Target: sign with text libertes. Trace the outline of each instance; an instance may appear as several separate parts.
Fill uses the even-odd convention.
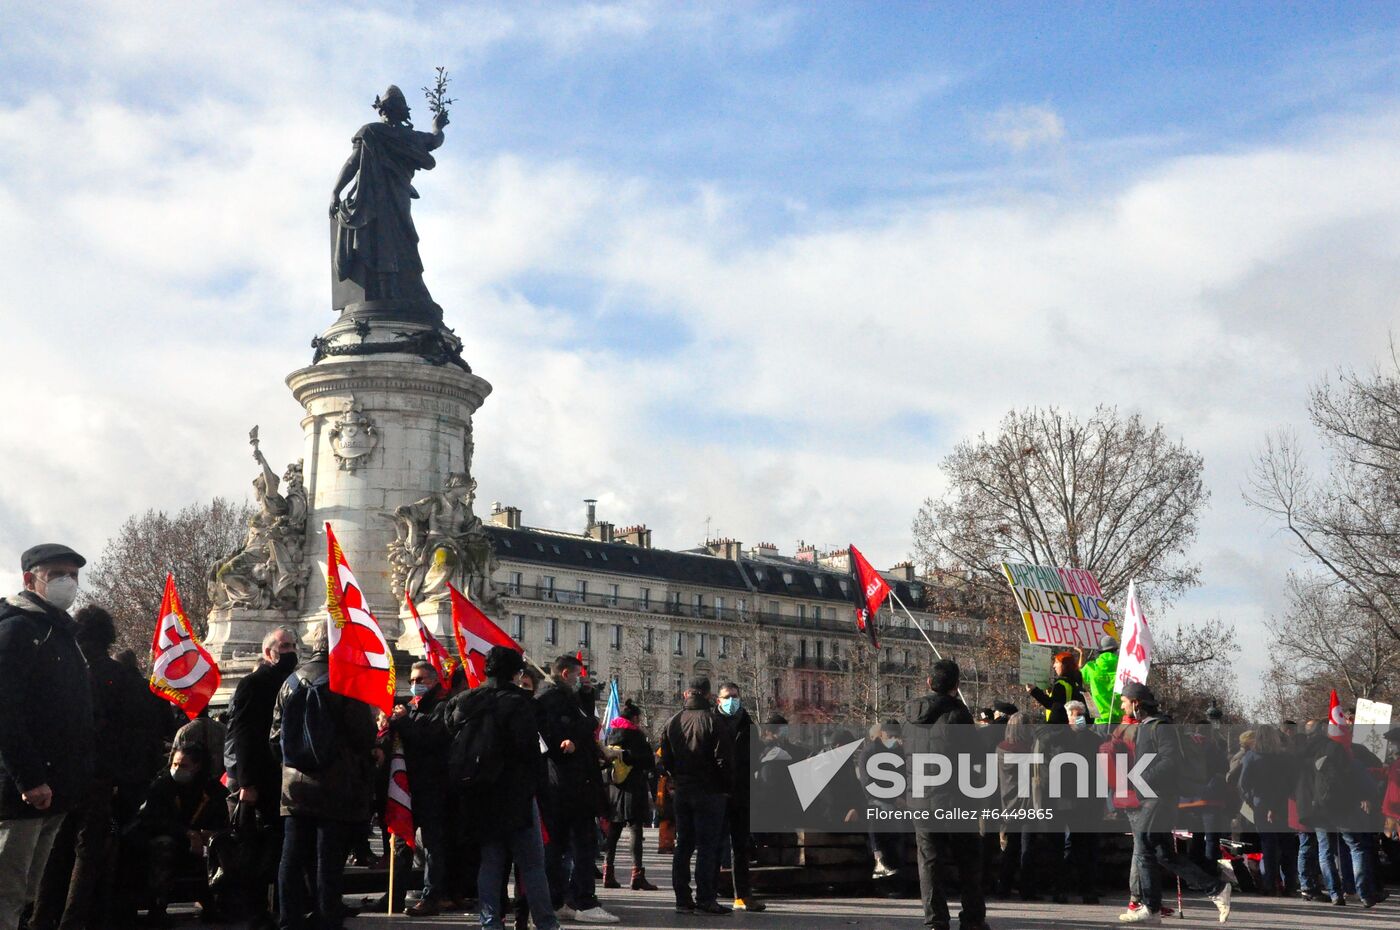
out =
[[[1003,563],[1002,567],[1022,616],[1028,642],[1057,647],[1097,649],[1102,635],[1117,637],[1118,631],[1114,614],[1091,571],[1083,569],[1051,567],[1021,563]]]

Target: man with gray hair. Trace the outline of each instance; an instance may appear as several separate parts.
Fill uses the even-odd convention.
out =
[[[75,624],[67,612],[77,594],[79,572],[86,560],[67,546],[44,544],[27,549],[21,557],[24,590],[0,602],[0,930],[16,930],[25,905],[36,898],[40,877],[66,812],[79,806],[91,789],[96,736],[88,668],[75,637]]]
[[[246,895],[253,930],[276,927],[269,908],[269,891],[275,881],[275,864],[282,842],[282,823],[279,810],[281,768],[270,747],[269,740],[276,695],[298,664],[296,633],[282,626],[265,635],[257,667],[239,682],[231,698],[224,750],[224,760],[237,816],[235,826],[250,842],[256,853],[251,859],[255,864],[249,877]]]

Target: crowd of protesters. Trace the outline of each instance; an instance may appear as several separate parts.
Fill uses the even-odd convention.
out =
[[[782,837],[750,835],[750,792],[760,792],[779,823],[801,818],[788,768],[816,753],[849,745],[858,735],[837,729],[815,746],[802,746],[780,714],[751,721],[738,684],[691,680],[678,711],[648,730],[635,703],[623,701],[607,730],[600,726],[598,694],[579,658],[564,654],[540,670],[511,648],[493,647],[484,660],[484,682],[469,688],[460,665],[446,682],[428,661],[412,664],[408,695],[387,714],[330,690],[326,629],[315,625],[304,642],[284,628],[265,637],[256,668],[240,679],[224,714],[189,719],[151,691],[130,654],[114,656],[113,618],[96,605],[70,613],[84,559],[68,547],[43,544],[22,555],[25,590],[0,602],[0,930],[51,930],[162,924],[182,879],[208,920],[235,920],[255,930],[333,930],[355,912],[344,904],[346,861],[382,865],[369,843],[377,822],[400,879],[375,906],[417,917],[476,909],[486,930],[618,922],[600,903],[596,888],[657,891],[643,865],[643,829],[659,820],[677,912],[702,918],[765,909],[749,883],[752,850]],[[1093,655],[1058,653],[1050,686],[1025,690],[1033,710],[1005,700],[974,712],[962,700],[959,668],[951,659],[933,663],[926,694],[872,728],[826,794],[839,811],[896,806],[867,792],[867,760],[880,751],[908,754],[936,750],[941,725],[964,725],[975,737],[1006,812],[1055,803],[1064,830],[1033,829],[1030,818],[999,817],[976,832],[915,829],[911,837],[872,830],[868,837],[872,881],[891,881],[916,870],[926,927],[950,928],[947,888],[956,872],[962,930],[985,928],[989,896],[1097,904],[1102,884],[1101,841],[1116,818],[1133,839],[1126,922],[1156,923],[1165,913],[1163,879],[1210,898],[1224,922],[1245,866],[1221,873],[1227,849],[1258,848],[1262,857],[1249,882],[1261,892],[1371,908],[1385,899],[1377,816],[1400,819],[1400,761],[1387,767],[1361,746],[1329,740],[1326,722],[1257,726],[1228,747],[1208,721],[1184,742],[1149,688],[1132,682],[1116,696],[1111,640]],[[1052,801],[1017,789],[1016,753],[1077,754],[1088,760],[1117,749],[1146,758],[1158,797]],[[401,759],[417,842],[383,831],[395,795],[394,764]],[[416,852],[423,865],[420,889],[406,888]],[[1194,834],[1183,849],[1174,830]]]

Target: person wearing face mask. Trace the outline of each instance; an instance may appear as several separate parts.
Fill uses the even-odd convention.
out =
[[[733,790],[728,796],[722,842],[728,843],[732,857],[731,868],[735,911],[765,911],[767,906],[753,894],[749,875],[749,852],[751,844],[749,821],[751,775],[751,742],[752,720],[744,706],[739,685],[731,681],[721,685],[717,703],[718,721],[731,740],[733,751]]]
[[[901,727],[895,719],[886,719],[875,728],[871,737],[861,749],[856,770],[863,788],[868,788],[871,783],[869,772],[873,757],[882,753],[901,753],[900,745]],[[897,875],[901,865],[899,854],[901,836],[872,829],[867,831],[867,844],[873,859],[872,879],[876,880],[893,878]],[[895,801],[867,794],[862,799],[862,807],[888,811],[899,807]]]
[[[77,641],[75,624],[67,611],[76,598],[83,557],[66,545],[44,544],[27,549],[21,557],[24,590],[0,602],[0,930],[15,930],[26,903],[36,898],[42,871],[66,813],[82,803],[92,784],[96,735],[92,691],[86,664]]]
[[[272,930],[276,925],[269,908],[269,890],[275,885],[278,855],[282,845],[282,821],[279,810],[281,767],[268,742],[277,694],[298,665],[297,636],[287,628],[276,628],[263,638],[257,667],[240,681],[232,694],[223,752],[229,788],[239,831],[252,850],[250,859],[254,864],[247,877],[246,901],[252,930]]]
[[[607,745],[619,751],[621,764],[626,767],[625,777],[618,779],[622,770],[617,763],[605,771],[610,806],[605,851],[603,886],[610,889],[623,887],[617,879],[615,862],[617,847],[625,830],[629,834],[632,859],[630,888],[634,890],[658,890],[646,878],[643,863],[643,826],[651,820],[649,777],[655,766],[654,751],[639,723],[640,709],[630,698],[625,700],[607,735]]]
[[[122,827],[120,843],[121,888],[126,900],[119,908],[118,915],[128,915],[143,905],[148,907],[148,924],[168,927],[167,909],[178,875],[196,865],[201,869],[208,840],[228,826],[227,792],[212,775],[205,752],[192,747],[172,750],[168,768],[160,773],[151,784],[133,822]]]
[[[419,660],[410,669],[411,702],[394,707],[389,728],[401,742],[413,805],[414,823],[421,833],[426,862],[423,890],[418,902],[404,910],[407,915],[417,917],[436,916],[453,896],[448,893],[448,872],[455,821],[448,803],[448,777],[447,758],[450,741],[442,713],[446,696],[433,665]],[[395,839],[396,854],[402,841]]]
[[[1103,830],[1103,807],[1100,799],[1071,797],[1058,819],[1066,825],[1061,858],[1064,869],[1059,878],[1060,891],[1054,899],[1062,904],[1071,886],[1081,898],[1083,904],[1092,905],[1100,903],[1097,889],[1099,833]],[[1086,704],[1072,700],[1065,707],[1069,726],[1065,732],[1060,728],[1046,727],[1046,744],[1051,752],[1067,752],[1083,758],[1086,770],[1094,771],[1102,739],[1090,725],[1090,714]]]

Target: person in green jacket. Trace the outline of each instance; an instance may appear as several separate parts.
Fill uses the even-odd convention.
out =
[[[1113,699],[1113,694],[1118,661],[1118,642],[1110,636],[1105,635],[1100,639],[1098,656],[1086,662],[1081,662],[1081,672],[1084,684],[1098,711],[1094,724],[1115,724],[1121,721],[1123,712],[1120,704]]]

